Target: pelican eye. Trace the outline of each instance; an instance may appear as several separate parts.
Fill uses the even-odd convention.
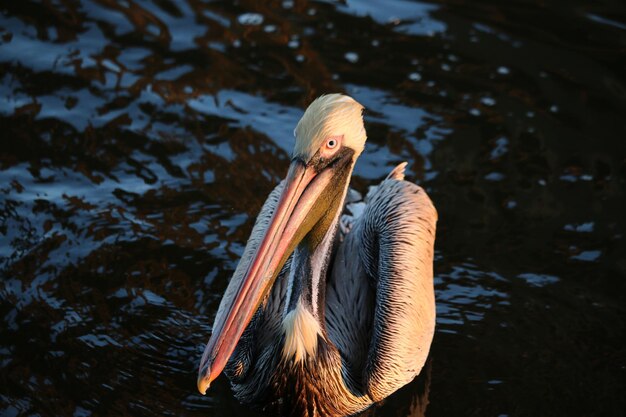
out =
[[[327,138],[324,144],[320,150],[320,156],[327,159],[330,158],[336,154],[342,142],[343,136],[332,136]]]

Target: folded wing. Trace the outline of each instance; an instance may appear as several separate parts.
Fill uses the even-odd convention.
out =
[[[327,288],[327,308],[326,319],[329,336],[341,353],[345,369],[344,380],[353,389],[367,394],[375,401],[379,401],[410,381],[419,373],[427,357],[435,328],[435,306],[433,280],[433,256],[437,213],[427,194],[421,187],[403,180],[404,164],[400,164],[374,191],[369,193],[361,216],[352,220],[351,229],[339,247]]]

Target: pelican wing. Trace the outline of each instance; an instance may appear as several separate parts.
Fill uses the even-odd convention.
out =
[[[368,394],[375,401],[379,401],[410,381],[419,373],[427,357],[434,331],[435,321],[435,308],[433,278],[433,255],[437,213],[427,194],[421,187],[403,180],[403,165],[396,168],[377,188],[368,194],[362,215],[353,221],[351,229],[338,249],[327,289],[327,321],[329,336],[342,354],[345,369],[344,378],[348,385]]]

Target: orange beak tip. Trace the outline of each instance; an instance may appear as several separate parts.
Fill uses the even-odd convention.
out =
[[[208,377],[199,376],[197,382],[197,387],[200,394],[205,395],[207,391],[210,386],[210,381]]]
[[[211,374],[209,366],[205,365],[204,369],[199,372],[197,380],[197,387],[200,394],[205,395],[211,383]]]

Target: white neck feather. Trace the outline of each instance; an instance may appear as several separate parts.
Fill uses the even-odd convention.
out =
[[[285,333],[285,341],[282,353],[284,359],[287,360],[293,357],[294,363],[298,363],[308,356],[315,356],[317,349],[317,344],[318,336],[322,336],[322,331],[320,325],[311,313],[303,306],[301,301],[298,301],[296,308],[289,312],[283,320],[283,329]]]

